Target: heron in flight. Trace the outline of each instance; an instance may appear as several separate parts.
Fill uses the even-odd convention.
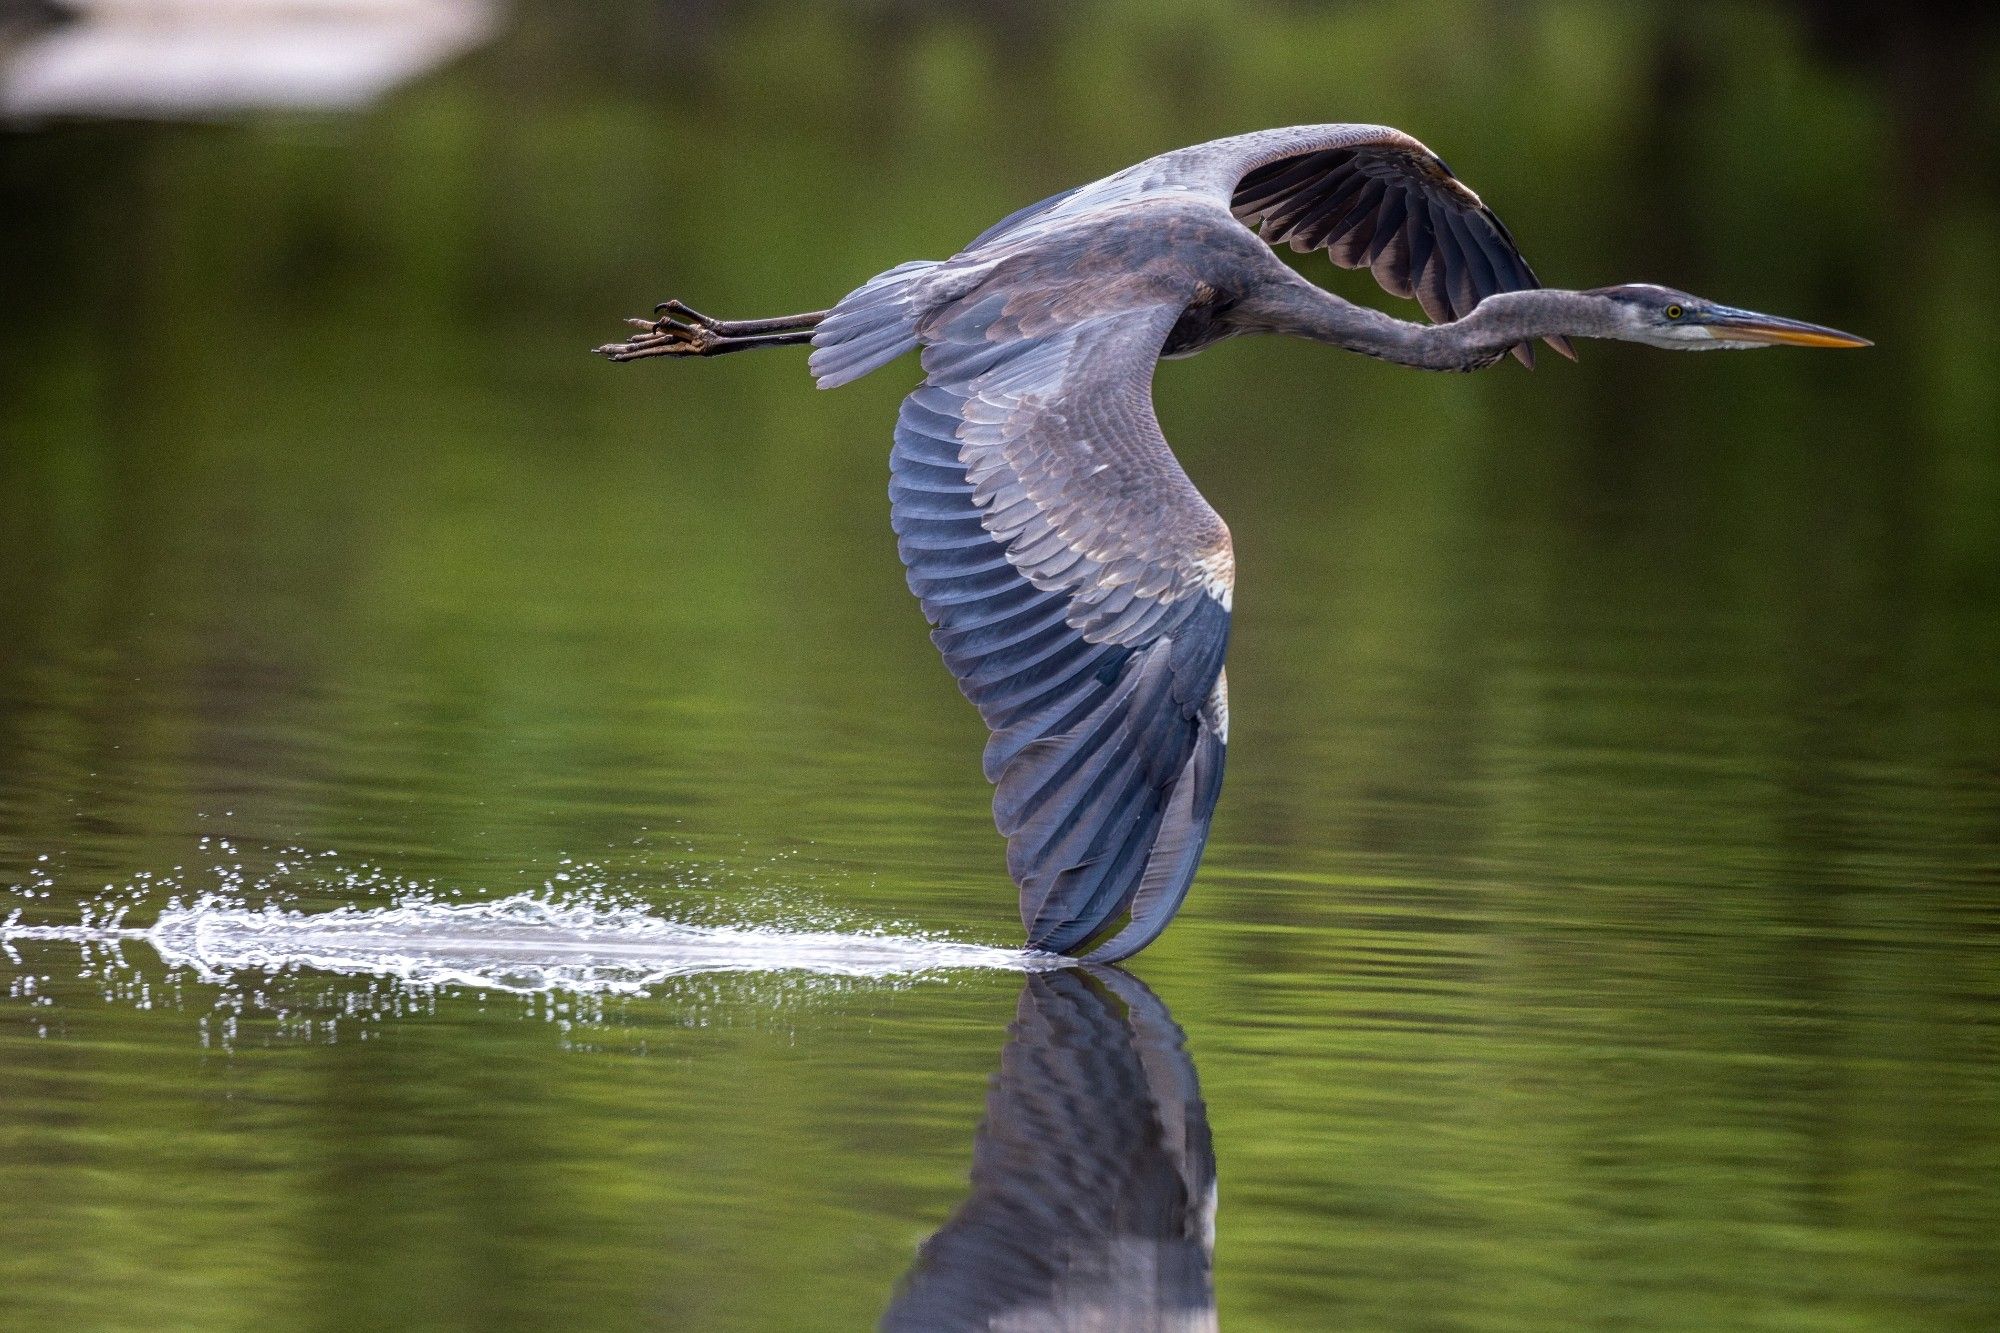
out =
[[[1542,288],[1497,216],[1423,143],[1388,126],[1333,124],[1258,131],[1168,152],[1010,214],[949,259],[906,262],[866,282],[828,310],[745,322],[713,319],[668,300],[625,341],[596,349],[614,362],[812,344],[809,368],[823,389],[848,383],[921,346],[925,381],[902,404],[891,450],[890,512],[902,559],[947,665],[992,732],[983,757],[1030,947],[1115,962],[1150,944],[1180,907],[1197,870],[1222,782],[1230,713],[1224,668],[1235,569],[1229,530],[1179,466],[1150,403],[1154,364],[1244,333],[1288,333],[1419,369],[1472,371],[1513,355],[1531,367],[1536,339],[1569,356],[1571,337],[1611,338],[1679,350],[1867,346],[1866,340],[1831,329],[1727,306],[1667,287],[1637,283],[1577,291]],[[1415,299],[1433,324],[1414,323],[1344,300],[1303,279],[1273,252],[1279,242],[1371,273],[1390,294]]]

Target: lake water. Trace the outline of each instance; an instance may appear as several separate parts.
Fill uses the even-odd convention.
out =
[[[1993,56],[1992,30],[1814,24],[1805,7],[1459,6],[1451,51],[1398,10],[1126,5],[899,19],[810,7],[521,9],[490,48],[356,117],[37,127],[0,139],[11,296],[0,356],[0,1328],[946,1328],[992,1315],[1225,1328],[1933,1330],[2000,1327],[2000,645],[2000,234],[1992,101],[1936,92]],[[728,316],[819,307],[890,262],[947,252],[1007,209],[1161,148],[1247,127],[1340,117],[1388,120],[1426,137],[1499,211],[1552,284],[1650,279],[1872,336],[1872,352],[1694,357],[1592,343],[1579,363],[1433,377],[1277,341],[1239,342],[1161,372],[1161,419],[1238,548],[1230,771],[1205,868],[1178,922],[1121,973],[1026,956],[976,760],[983,733],[928,645],[886,527],[887,434],[912,365],[821,395],[793,353],[611,368],[585,350],[667,295]],[[1309,264],[1343,294],[1391,300]]]

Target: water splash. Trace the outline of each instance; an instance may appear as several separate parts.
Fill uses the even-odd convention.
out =
[[[188,968],[207,981],[243,972],[306,969],[335,974],[384,976],[425,987],[448,986],[506,993],[646,994],[670,979],[712,973],[802,972],[825,977],[872,979],[969,969],[1035,970],[1063,963],[1056,957],[916,935],[687,924],[659,917],[636,905],[565,902],[523,894],[493,901],[450,903],[421,897],[383,908],[341,907],[317,913],[269,906],[257,911],[219,900],[167,910],[150,930],[139,933],[169,965]]]
[[[536,891],[484,899],[367,869],[342,868],[331,854],[282,849],[263,876],[249,873],[232,845],[220,839],[202,845],[230,858],[201,874],[197,893],[180,866],[72,899],[73,917],[50,921],[59,868],[38,862],[27,882],[7,890],[18,905],[0,916],[0,999],[23,1006],[38,1036],[62,1034],[64,1005],[88,996],[119,1005],[200,1012],[201,1043],[234,1049],[246,1022],[280,1040],[337,1040],[351,1030],[364,1040],[384,1021],[437,1014],[441,998],[515,998],[529,1015],[550,1020],[571,1043],[616,1022],[626,1003],[672,996],[672,1023],[706,1023],[717,1012],[764,1014],[859,985],[901,987],[980,970],[1033,971],[1065,966],[1065,958],[958,941],[907,930],[850,928],[810,899],[762,898],[769,921],[726,921],[703,881],[653,870],[643,882],[593,864],[564,857]],[[638,882],[680,900],[668,908],[640,899]],[[723,987],[745,992],[725,1003]]]

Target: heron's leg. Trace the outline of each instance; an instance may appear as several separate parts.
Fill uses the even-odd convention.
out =
[[[657,356],[714,356],[736,351],[809,342],[814,328],[826,317],[826,310],[759,320],[725,321],[706,316],[678,301],[665,301],[655,308],[655,319],[629,319],[625,322],[638,330],[623,343],[606,344],[593,350],[617,362]]]
[[[616,363],[658,356],[715,356],[738,351],[810,343],[811,329],[780,333],[733,337],[718,335],[697,327],[690,333],[677,330],[656,330],[646,321],[632,320],[633,324],[650,331],[635,334],[625,342],[602,345],[593,350]]]
[[[694,310],[683,302],[671,299],[655,306],[656,323],[665,324],[677,319],[726,337],[739,337],[813,329],[831,312],[826,310],[754,320],[734,321],[718,320]]]

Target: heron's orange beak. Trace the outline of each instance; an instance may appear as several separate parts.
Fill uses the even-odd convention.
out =
[[[1704,313],[1699,322],[1717,338],[1734,341],[1828,348],[1856,348],[1873,346],[1871,341],[1849,333],[1800,321],[1729,308],[1716,308]]]

